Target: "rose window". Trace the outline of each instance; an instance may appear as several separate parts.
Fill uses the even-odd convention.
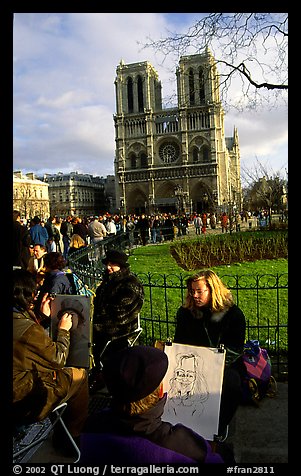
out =
[[[160,158],[164,163],[168,164],[174,162],[178,159],[179,155],[179,148],[178,144],[171,142],[166,142],[160,146],[159,150],[159,154]]]

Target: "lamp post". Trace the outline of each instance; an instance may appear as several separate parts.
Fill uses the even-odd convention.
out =
[[[149,197],[149,214],[153,214],[155,211],[155,201],[153,196],[151,194]]]
[[[233,228],[234,211],[236,207],[235,202],[231,201],[229,201],[228,206],[229,227],[230,234],[232,234]]]
[[[120,200],[120,211],[123,216],[124,213],[124,200],[122,197]]]
[[[207,213],[208,209],[207,211],[208,203],[208,195],[206,191],[203,195],[203,208],[205,209],[202,211]]]
[[[180,213],[183,207],[183,200],[184,192],[182,186],[178,185],[177,185],[174,190],[174,193],[177,200],[177,214],[180,215]]]

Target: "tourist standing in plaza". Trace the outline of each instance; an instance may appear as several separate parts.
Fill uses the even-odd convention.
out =
[[[229,220],[228,216],[227,216],[226,212],[223,212],[221,216],[221,221],[222,233],[227,232],[228,232]]]
[[[31,240],[32,244],[40,244],[46,246],[47,241],[49,236],[46,227],[41,225],[41,219],[37,216],[36,216],[31,220],[32,225],[29,231],[31,236]]]
[[[195,227],[195,231],[196,235],[200,235],[201,233],[201,232],[202,221],[199,215],[197,213],[193,221]]]
[[[35,244],[33,247],[33,253],[29,260],[27,270],[32,273],[35,277],[36,281],[38,285],[41,285],[45,275],[45,270],[44,259],[47,254],[47,245]]]
[[[104,239],[107,235],[107,231],[104,225],[99,219],[100,217],[102,220],[102,217],[95,216],[92,220],[88,226],[88,235],[89,235],[91,239],[91,243],[95,244]]]
[[[82,219],[83,218],[77,217],[73,217],[71,222],[73,227],[73,231],[72,234],[77,234],[82,237],[85,241],[87,244],[88,228],[88,227]]]
[[[216,222],[217,222],[215,213],[210,213],[210,219],[209,217],[210,225],[211,229],[215,229],[216,227]]]
[[[69,216],[67,216],[65,220],[62,221],[60,230],[62,235],[63,245],[63,255],[66,260],[67,258],[68,252],[72,235],[73,235],[73,227],[71,223],[72,218],[69,214]]]
[[[139,232],[141,243],[144,247],[148,242],[150,237],[150,226],[149,221],[148,219],[144,213],[142,213],[140,218],[138,220],[136,227]]]
[[[20,267],[27,270],[28,263],[30,258],[30,251],[31,237],[29,231],[26,226],[22,225],[20,217],[20,212],[14,209],[13,214],[13,266]]]

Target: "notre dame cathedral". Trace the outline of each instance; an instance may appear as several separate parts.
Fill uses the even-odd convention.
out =
[[[125,65],[122,60],[116,70],[116,113],[114,117],[116,150],[115,154],[116,202],[121,214],[140,213],[152,214],[157,212],[184,213],[216,212],[233,208],[241,209],[240,155],[238,133],[234,126],[233,137],[225,137],[224,128],[224,112],[220,99],[220,85],[218,72],[212,53],[208,50],[203,54],[181,56],[176,72],[178,107],[162,109],[161,83],[156,71],[148,61]]]

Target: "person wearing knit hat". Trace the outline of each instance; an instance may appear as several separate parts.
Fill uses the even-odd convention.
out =
[[[120,268],[130,267],[129,266],[128,262],[127,264],[128,256],[123,252],[118,250],[112,249],[108,250],[106,255],[104,259],[102,259],[102,263],[105,265],[111,264],[112,265],[116,265]]]
[[[131,403],[142,399],[146,397],[158,388],[164,377],[167,371],[168,365],[168,358],[166,354],[160,350],[154,347],[138,346],[134,346],[115,353],[107,361],[104,366],[103,371],[104,378],[108,389],[113,398],[124,403]]]
[[[161,421],[167,396],[163,391],[163,380],[168,368],[168,358],[163,350],[149,346],[138,345],[120,350],[109,356],[103,366],[103,375],[108,391],[112,398],[110,407],[90,416],[87,420],[82,435],[82,455],[84,459],[96,458],[99,463],[110,463],[112,458],[122,463],[121,458],[115,448],[121,437],[139,437],[154,443],[160,447],[171,450],[198,463],[235,463],[233,453],[224,451],[224,456],[220,449],[222,444],[218,443],[218,452],[214,454],[208,441],[191,429],[180,423],[173,425],[169,422]],[[100,437],[101,442],[104,437],[113,441],[113,447],[102,454],[102,447],[98,440],[97,433]],[[135,451],[129,457],[129,462],[141,461],[138,446]]]
[[[72,319],[77,321],[77,325],[76,326],[74,320],[73,322],[73,326],[74,328],[79,326],[86,321],[83,313],[84,309],[84,308],[81,302],[77,299],[73,297],[69,297],[62,300],[61,305],[61,309],[64,313],[68,310],[69,314],[71,312],[73,317],[72,318]]]
[[[67,366],[83,368],[89,368],[90,362],[90,325],[88,311],[84,309],[82,302],[74,296],[69,296],[60,301],[60,309],[57,314],[57,322],[64,313],[68,312],[72,317],[72,327],[70,330],[70,344],[69,353],[66,362]],[[54,339],[56,337],[57,328],[54,319],[52,322]]]
[[[112,249],[107,251],[105,258],[102,261],[105,267],[102,281],[96,290],[95,297],[93,303],[93,353],[95,365],[90,374],[90,392],[96,391],[98,386],[97,381],[102,382],[101,373],[100,355],[107,342],[111,341],[102,357],[102,362],[110,352],[114,352],[118,348],[123,348],[128,346],[127,336],[132,333],[138,328],[139,320],[139,314],[144,301],[144,291],[143,286],[139,279],[130,271],[127,254],[122,251]]]

